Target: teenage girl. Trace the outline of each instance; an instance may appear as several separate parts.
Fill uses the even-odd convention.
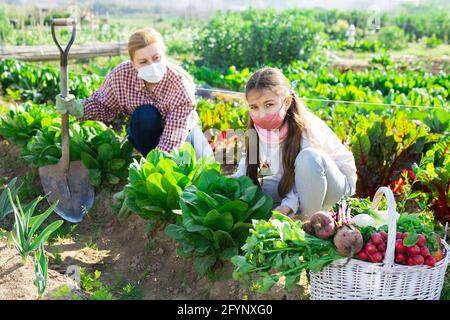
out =
[[[247,140],[246,157],[241,159],[238,170],[234,176],[247,175],[257,184],[262,186],[264,193],[272,197],[277,206],[275,210],[287,215],[299,213],[302,220],[306,220],[314,213],[321,210],[327,210],[340,200],[343,195],[351,195],[355,193],[357,176],[354,156],[327,125],[327,124],[308,110],[297,95],[291,90],[286,77],[277,68],[263,68],[253,74],[246,86],[245,96],[249,106],[250,118],[248,128],[257,131],[256,148]]]

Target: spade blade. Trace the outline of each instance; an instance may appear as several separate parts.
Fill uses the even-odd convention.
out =
[[[55,211],[57,214],[67,221],[74,223],[81,222],[88,209],[92,208],[94,200],[94,191],[89,182],[89,173],[88,169],[84,167],[82,161],[74,161],[69,163],[69,169],[66,176],[64,170],[64,166],[61,162],[55,165],[51,165],[39,168],[39,172],[44,192],[48,195],[47,200],[52,203],[59,199],[59,203]]]

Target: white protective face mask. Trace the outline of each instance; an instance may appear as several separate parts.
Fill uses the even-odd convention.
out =
[[[142,67],[138,69],[138,77],[150,83],[157,83],[161,81],[167,69],[166,65],[163,59],[161,61]]]

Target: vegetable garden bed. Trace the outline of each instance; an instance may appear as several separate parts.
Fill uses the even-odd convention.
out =
[[[345,33],[353,13],[306,10],[290,10],[282,12],[249,10],[242,13],[218,14],[202,27],[174,23],[167,33],[169,53],[188,57],[183,65],[199,84],[243,92],[247,79],[261,64],[278,66],[311,111],[324,120],[354,155],[358,177],[355,198],[345,198],[330,212],[316,213],[311,221],[304,223],[272,211],[274,203],[247,177],[233,179],[225,176],[234,172],[240,156],[233,149],[244,142],[233,131],[247,128],[248,111],[240,95],[204,95],[197,99],[197,109],[204,129],[212,133],[209,141],[217,156],[216,161],[224,159],[222,151],[234,159],[234,163],[221,166],[212,159],[196,159],[192,148],[188,144],[170,153],[152,150],[146,158],[140,157],[125,138],[124,119],[108,125],[95,121],[79,122],[69,119],[71,161],[80,160],[89,171],[89,181],[96,191],[96,202],[79,225],[63,224],[43,198],[37,168],[57,163],[61,156],[60,120],[54,109],[54,98],[59,92],[59,71],[51,65],[40,66],[11,59],[0,60],[0,93],[7,97],[8,103],[0,102],[0,252],[10,260],[0,265],[0,299],[35,298],[37,290],[40,299],[305,299],[309,297],[308,272],[317,273],[335,261],[352,255],[351,264],[377,265],[385,258],[388,244],[386,211],[371,209],[371,197],[381,185],[390,188],[395,195],[399,215],[394,255],[396,264],[403,268],[432,268],[442,261],[444,254],[437,238],[443,236],[445,223],[450,221],[450,113],[448,108],[450,80],[446,63],[439,71],[426,60],[413,64],[391,59],[392,54],[381,50],[404,48],[412,37],[422,37],[423,45],[433,47],[448,39],[444,35],[446,15],[426,12],[432,23],[421,31],[402,29],[404,15],[382,18],[387,25],[374,36],[362,37],[361,22],[368,17],[358,14],[356,42],[351,52],[376,52],[363,68],[336,68],[330,52],[350,49]],[[76,65],[69,77],[69,91],[81,99],[88,97],[99,87],[107,73],[120,62],[121,58],[99,65],[91,62]],[[72,292],[65,283],[69,275],[79,277],[80,290]],[[449,299],[448,275],[442,297]],[[20,40],[15,32],[7,35],[7,41]],[[419,19],[412,24],[419,26],[426,20]]]

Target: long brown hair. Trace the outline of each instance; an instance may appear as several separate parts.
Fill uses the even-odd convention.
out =
[[[164,53],[167,53],[167,48],[163,39],[162,35],[156,30],[152,28],[146,28],[138,30],[131,35],[128,42],[128,50],[131,62],[134,58],[135,52],[140,49],[147,47],[148,45],[156,43],[160,45]],[[177,71],[184,76],[193,84],[195,83],[192,78],[184,69],[168,60],[167,59],[167,64],[173,69]]]
[[[298,96],[293,91],[292,93],[287,79],[279,69],[266,67],[255,72],[247,83],[245,93],[246,97],[251,90],[257,90],[261,91],[267,89],[284,98],[291,95],[293,99],[288,109],[283,124],[287,123],[288,127],[288,133],[282,149],[282,161],[284,172],[282,177],[278,186],[278,194],[283,198],[291,191],[294,185],[294,180],[295,160],[301,149],[301,142],[303,134],[308,130],[304,115],[307,110]],[[247,138],[246,143],[246,166],[247,170],[246,174],[253,180],[255,184],[260,185],[258,180],[260,163],[259,156],[259,137],[257,140],[257,164],[249,164],[249,142]],[[255,129],[251,118],[249,116],[248,129]]]

